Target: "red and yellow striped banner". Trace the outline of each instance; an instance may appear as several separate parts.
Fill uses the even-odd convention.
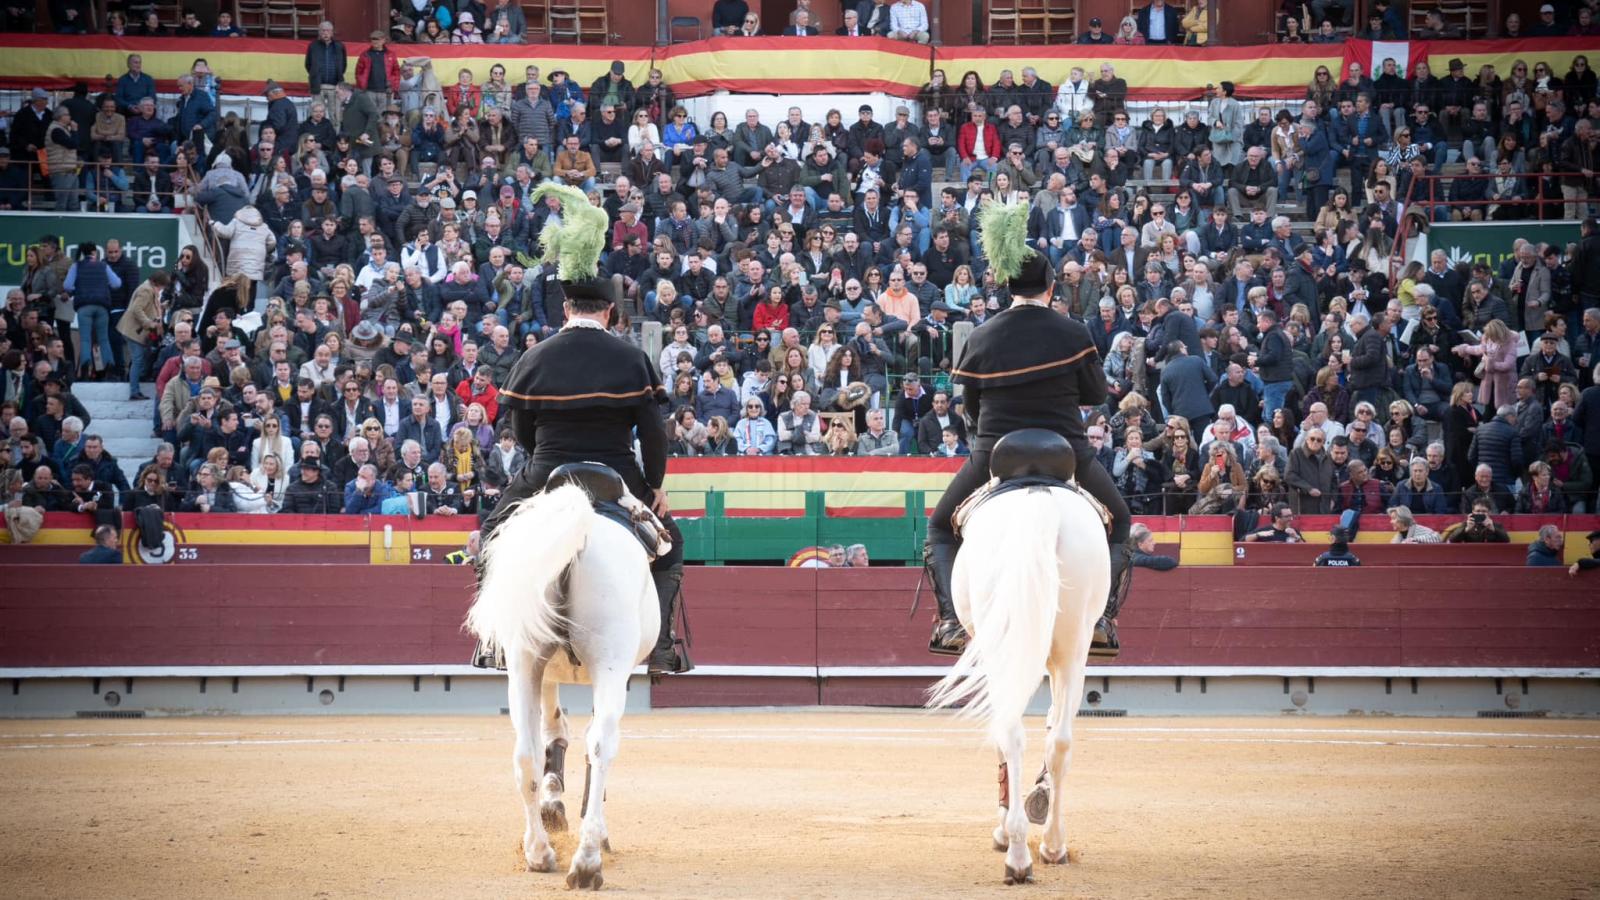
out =
[[[1043,80],[1055,86],[1068,79],[1072,68],[1081,67],[1090,81],[1098,77],[1101,63],[1113,64],[1117,76],[1127,81],[1132,99],[1173,99],[1198,97],[1207,84],[1229,80],[1237,85],[1236,97],[1279,97],[1303,92],[1317,66],[1340,67],[1343,51],[1341,45],[1280,45],[1225,47],[1133,46],[1069,44],[1045,47],[996,46],[982,47],[941,47],[935,53],[934,66],[945,71],[948,83],[959,86],[968,71],[976,72],[985,86],[995,83],[1002,70],[1009,70],[1020,81],[1022,67],[1033,66]]]
[[[1464,65],[1464,76],[1475,81],[1482,65],[1492,65],[1499,77],[1504,78],[1510,75],[1514,62],[1527,62],[1530,78],[1536,62],[1548,63],[1559,81],[1572,67],[1574,57],[1600,53],[1600,37],[1564,37],[1524,40],[1470,41],[1424,41],[1423,57],[1427,59],[1432,74],[1437,77],[1448,75],[1448,64],[1453,59],[1461,59]]]
[[[1206,84],[1230,79],[1243,99],[1300,96],[1318,65],[1342,71],[1344,60],[1370,58],[1370,42],[1348,41],[1343,44],[1218,47],[1067,45],[1045,46],[927,47],[877,38],[718,38],[664,47],[564,45],[395,45],[402,58],[429,56],[442,84],[449,86],[460,68],[470,69],[480,84],[496,62],[505,65],[514,83],[528,64],[538,65],[544,74],[563,68],[585,89],[619,59],[634,85],[643,84],[652,65],[659,68],[680,98],[721,91],[758,94],[857,94],[878,92],[913,97],[936,67],[955,85],[969,69],[991,85],[1005,68],[1020,76],[1021,68],[1032,65],[1043,79],[1057,86],[1076,65],[1095,78],[1102,62],[1112,63],[1134,99],[1180,99],[1198,97]],[[81,80],[97,90],[104,78],[122,75],[128,53],[142,54],[145,69],[165,92],[203,56],[222,80],[225,94],[258,94],[270,78],[294,95],[306,93],[305,42],[273,39],[220,40],[0,34],[0,48],[9,63],[0,72],[0,87],[64,89]],[[1446,72],[1449,59],[1462,58],[1471,77],[1482,64],[1492,64],[1503,77],[1516,59],[1547,62],[1562,76],[1575,56],[1600,52],[1600,37],[1572,37],[1525,40],[1427,42],[1422,52],[1437,75]],[[351,74],[361,45],[351,45]]]
[[[658,51],[658,64],[666,81],[683,97],[725,90],[740,93],[791,94],[852,94],[880,92],[912,98],[928,79],[930,55],[927,47],[881,38],[816,37],[812,38],[722,38],[668,46]]]
[[[306,42],[274,39],[245,39],[211,40],[176,38],[119,39],[107,36],[57,36],[0,34],[0,51],[8,61],[0,75],[0,87],[64,89],[81,80],[97,91],[104,77],[117,77],[126,71],[126,55],[140,53],[144,72],[156,80],[160,91],[175,91],[175,78],[191,71],[195,60],[204,57],[221,82],[223,94],[260,94],[269,79],[277,81],[289,94],[304,95],[309,91],[304,63]],[[479,84],[487,81],[490,67],[497,63],[505,65],[510,82],[521,82],[526,65],[538,65],[544,76],[560,68],[586,90],[619,59],[626,67],[626,76],[636,85],[643,84],[652,65],[652,47],[553,45],[393,45],[400,59],[428,56],[443,87],[455,83],[459,69],[470,69]],[[353,80],[356,58],[366,44],[348,45],[349,65],[347,76]]]

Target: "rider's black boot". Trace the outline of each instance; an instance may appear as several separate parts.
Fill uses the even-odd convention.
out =
[[[505,670],[507,668],[504,653],[500,648],[480,638],[476,644],[469,663],[476,668]],[[481,589],[484,575],[484,566],[481,556],[471,562],[475,573],[475,582],[474,591]]]
[[[674,638],[674,625],[681,600],[681,583],[684,575],[681,564],[662,571],[652,571],[652,577],[657,592],[661,613],[661,628],[655,647],[648,658],[647,667],[649,674],[653,675],[686,673],[694,668],[687,651],[687,643]]]
[[[1120,649],[1115,621],[1127,598],[1132,578],[1131,553],[1125,543],[1114,543],[1110,545],[1111,567],[1111,588],[1104,614],[1096,625],[1089,655],[1093,658],[1109,659],[1118,656]]]
[[[929,648],[930,652],[942,655],[960,655],[967,645],[968,635],[958,619],[953,603],[951,585],[954,560],[960,545],[952,543],[935,543],[931,541],[925,544],[924,552],[926,572],[932,582],[939,618],[932,635]]]

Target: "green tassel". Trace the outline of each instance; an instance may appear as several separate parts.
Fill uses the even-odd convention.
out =
[[[559,279],[568,282],[597,277],[598,261],[605,244],[610,219],[604,209],[594,206],[583,192],[577,188],[548,180],[535,188],[530,201],[537,204],[552,194],[560,199],[562,204],[560,223],[548,222],[538,237],[544,249],[542,262],[556,265]]]
[[[985,203],[978,214],[981,231],[980,244],[997,284],[1003,284],[1019,273],[1023,262],[1035,252],[1027,244],[1027,222],[1030,209],[1027,204],[1005,203],[994,200]]]

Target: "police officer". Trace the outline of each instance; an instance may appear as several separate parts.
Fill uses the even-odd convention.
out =
[[[1314,565],[1318,567],[1361,567],[1361,561],[1349,550],[1350,533],[1342,527],[1336,527],[1329,533],[1332,540],[1329,550],[1319,555],[1314,561]]]
[[[617,471],[633,495],[649,505],[672,536],[672,553],[654,560],[651,567],[661,609],[661,633],[647,663],[651,674],[684,673],[692,666],[675,650],[672,625],[683,574],[683,538],[671,515],[664,484],[668,445],[661,405],[665,398],[658,369],[641,350],[607,331],[615,310],[611,280],[592,276],[563,282],[565,323],[559,332],[520,356],[499,396],[516,438],[530,453],[529,463],[508,486],[484,528],[490,535],[513,504],[542,490],[552,470],[568,462],[600,462]],[[565,228],[583,227],[580,220],[590,207],[580,193],[567,206],[581,202],[585,208],[569,215]],[[593,274],[593,264],[577,268]],[[637,436],[639,457],[633,453]]]
[[[1076,481],[1107,507],[1114,521],[1108,538],[1112,567],[1111,599],[1096,630],[1092,654],[1113,657],[1118,649],[1114,622],[1131,582],[1129,547],[1130,513],[1108,473],[1095,458],[1079,407],[1104,404],[1108,394],[1101,359],[1085,325],[1049,307],[1052,278],[1048,260],[1041,254],[1028,252],[1009,274],[999,261],[1007,257],[997,242],[1025,243],[1025,236],[1006,226],[1017,210],[984,210],[984,241],[986,254],[1012,296],[1012,305],[972,333],[954,370],[955,380],[964,387],[964,412],[973,435],[971,456],[950,483],[930,520],[925,559],[933,581],[940,619],[934,630],[929,650],[943,654],[959,654],[968,639],[957,618],[950,590],[952,569],[959,542],[950,523],[957,506],[990,478],[989,455],[996,442],[1007,433],[1026,428],[1044,428],[1065,437],[1077,453]]]

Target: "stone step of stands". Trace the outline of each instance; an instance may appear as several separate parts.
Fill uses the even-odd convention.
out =
[[[132,401],[127,400],[127,384],[122,382],[74,383],[72,392],[86,407],[91,417],[87,432],[101,436],[107,449],[117,460],[125,476],[132,482],[136,476],[138,467],[153,456],[160,440],[152,436],[154,400]],[[153,398],[154,384],[147,383],[141,386],[142,392]]]

